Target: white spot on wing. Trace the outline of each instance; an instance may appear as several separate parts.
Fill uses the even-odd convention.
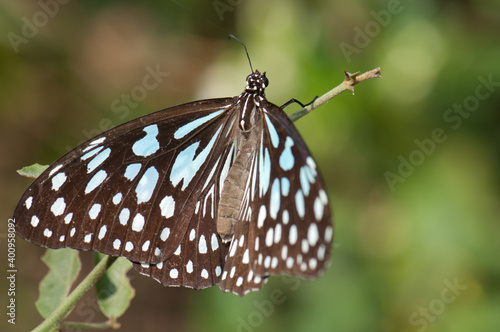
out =
[[[269,228],[266,234],[265,242],[268,247],[272,245],[274,236],[274,230],[271,226],[271,228]]]
[[[37,227],[39,223],[39,218],[35,215],[33,215],[31,219],[31,224],[33,227]]]
[[[218,249],[219,245],[217,237],[215,233],[213,233],[211,237],[211,245],[212,251],[214,251]]]
[[[291,148],[294,144],[293,140],[292,138],[288,136],[285,141],[285,146],[279,159],[279,164],[282,169],[286,171],[292,169],[294,165],[294,156],[293,156]]]
[[[30,209],[32,205],[33,197],[31,196],[29,197],[25,200],[25,205],[28,210]]]
[[[280,242],[281,238],[282,231],[282,227],[280,223],[278,223],[275,228],[274,235],[274,243],[276,243]]]
[[[170,270],[169,274],[170,278],[174,279],[178,278],[178,270],[174,268]]]
[[[302,219],[305,215],[305,201],[304,196],[301,190],[299,189],[296,194],[295,197],[296,208],[299,215]]]
[[[190,260],[189,260],[186,266],[186,270],[188,273],[192,273],[193,271],[193,262]]]
[[[288,178],[284,177],[282,178],[281,179],[281,191],[283,196],[288,196],[290,188],[290,182]]]
[[[266,147],[262,152],[262,141],[261,143],[261,151],[259,155],[259,185],[260,189],[259,194],[261,198],[266,194],[270,184],[271,163],[269,151]]]
[[[299,175],[301,185],[303,192],[305,196],[308,196],[310,191],[310,185],[307,172],[308,167],[306,166],[304,166],[300,168]]]
[[[266,210],[266,206],[264,205],[263,204],[260,208],[258,217],[258,221],[257,224],[258,228],[261,228],[263,225],[264,221],[266,218],[267,214]]]
[[[91,208],[89,211],[89,217],[94,220],[95,219],[96,219],[101,209],[101,204],[95,203]]]
[[[278,213],[280,208],[280,199],[281,195],[280,190],[280,182],[279,178],[275,178],[271,189],[270,204],[269,215],[270,213],[271,218],[276,219]]]
[[[274,148],[277,148],[279,144],[279,137],[276,130],[274,126],[270,120],[267,114],[264,114],[265,116],[266,121],[271,139],[272,144]]]
[[[103,146],[99,146],[94,148],[85,154],[79,159],[84,160],[86,160],[92,157],[101,151],[104,147]],[[85,148],[84,152],[86,150]]]
[[[136,177],[139,172],[141,168],[141,164],[139,163],[135,163],[133,164],[129,164],[126,169],[124,175],[127,179],[131,181]]]
[[[198,245],[199,251],[202,255],[203,254],[207,253],[207,246],[205,238],[206,237],[202,234],[199,239],[199,247]]]
[[[103,225],[100,229],[98,236],[98,238],[99,240],[103,239],[107,231],[107,226],[105,225]]]
[[[120,213],[119,218],[120,224],[125,225],[126,225],[129,219],[130,215],[130,210],[128,208],[124,208]]]
[[[169,227],[165,227],[162,231],[160,237],[160,238],[162,241],[166,241],[170,234],[170,229]]]
[[[175,205],[175,201],[172,196],[165,196],[162,200],[159,205],[161,210],[161,215],[166,218],[170,218],[174,215]]]
[[[145,172],[139,181],[135,190],[136,191],[137,201],[138,204],[148,202],[151,198],[154,191],[159,178],[159,174],[155,167],[151,165]]]
[[[89,145],[96,145],[101,143],[105,141],[106,137],[103,137],[96,139],[89,143]]]
[[[292,246],[293,245],[297,242],[298,237],[297,228],[295,224],[291,225],[289,233],[289,242]]]
[[[136,231],[137,232],[142,231],[144,226],[145,220],[141,213],[137,213],[133,220],[132,225],[132,230]]]
[[[122,195],[123,196],[121,192],[120,192],[115,195],[114,196],[112,200],[114,205],[115,204],[116,205],[120,203],[122,199]]]
[[[242,263],[247,264],[249,263],[249,249],[247,248],[244,253],[243,255],[242,262]]]
[[[106,171],[102,170],[99,170],[91,179],[88,183],[85,190],[85,194],[87,194],[91,192],[100,185],[102,184],[107,177],[107,175]]]
[[[71,222],[73,215],[72,211],[71,213],[68,213],[64,218],[64,222],[65,224],[69,224]]]
[[[324,211],[324,206],[322,202],[320,197],[316,197],[315,201],[314,202],[314,212],[316,220],[319,221],[322,219]]]
[[[233,257],[235,253],[237,248],[238,240],[236,240],[231,243],[231,245],[229,255],[231,257]]]
[[[60,188],[64,183],[67,179],[67,177],[65,173],[61,172],[54,176],[51,181],[52,181],[52,190],[58,191]]]
[[[92,233],[85,235],[84,240],[85,243],[90,243],[92,238],[93,233],[92,235]]]
[[[125,251],[129,252],[133,250],[134,246],[132,242],[130,241],[128,241],[125,245]]]
[[[92,172],[106,160],[109,156],[111,152],[111,150],[109,147],[101,152],[90,161],[87,166],[87,173],[91,173]]]
[[[282,221],[284,225],[287,225],[289,221],[289,214],[288,210],[284,210],[283,213],[282,217]]]
[[[326,242],[330,242],[332,240],[333,234],[333,228],[331,226],[327,226],[325,230],[324,237]]]
[[[59,216],[63,214],[66,207],[66,204],[63,197],[58,197],[52,205],[51,208],[51,210],[54,215],[55,216]]]
[[[133,144],[132,149],[135,155],[140,156],[146,157],[151,155],[158,151],[160,147],[159,143],[156,137],[159,133],[157,124],[153,124],[148,126],[142,129],[146,132],[146,136],[140,139]]]
[[[61,164],[55,167],[55,168],[50,171],[49,176],[50,177],[60,169],[63,165]]]
[[[322,188],[319,192],[319,196],[322,202],[325,206],[328,204],[328,197],[326,193]]]

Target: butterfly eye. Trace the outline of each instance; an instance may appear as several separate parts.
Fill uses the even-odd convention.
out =
[[[266,76],[266,72],[265,71],[262,75],[262,80],[263,84],[262,88],[264,88],[268,86],[269,84],[269,82]]]

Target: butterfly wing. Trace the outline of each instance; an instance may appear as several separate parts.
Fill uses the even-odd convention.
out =
[[[250,174],[241,208],[240,219],[237,224],[219,287],[224,291],[230,291],[242,296],[252,290],[259,290],[264,280],[270,275],[288,274],[309,278],[317,276],[327,266],[333,235],[332,221],[328,199],[323,181],[314,161],[305,143],[289,118],[279,107],[264,100],[261,106],[264,114],[260,119],[258,127],[259,132]]]
[[[17,233],[24,238],[39,245],[52,248],[68,247],[83,250],[96,250],[114,256],[123,256],[134,262],[147,263],[158,263],[173,255],[187,235],[195,211],[204,211],[203,218],[199,217],[203,231],[196,234],[198,241],[202,234],[208,239],[216,232],[214,220],[215,193],[220,191],[221,182],[214,179],[224,177],[223,170],[229,167],[236,147],[228,137],[232,135],[236,116],[231,106],[234,102],[233,98],[200,101],[177,106],[136,119],[103,133],[75,148],[56,162],[35,180],[23,195],[14,213]],[[214,256],[219,256],[224,254],[217,251]]]

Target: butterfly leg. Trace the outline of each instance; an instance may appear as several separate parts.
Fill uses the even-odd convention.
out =
[[[304,104],[298,100],[297,100],[294,98],[291,99],[281,106],[279,107],[282,109],[283,109],[291,104],[296,103],[300,105],[301,107],[305,107],[312,104],[318,97],[319,96],[315,96],[312,101],[306,104]]]

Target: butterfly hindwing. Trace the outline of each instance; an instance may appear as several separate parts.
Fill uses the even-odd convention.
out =
[[[243,295],[250,290],[259,290],[262,286],[262,282],[270,275],[288,274],[308,278],[316,276],[325,268],[328,261],[333,233],[329,203],[322,178],[310,153],[300,135],[286,115],[279,107],[264,101],[262,105],[263,115],[260,121],[260,139],[256,143],[254,160],[248,184],[238,226],[235,230],[221,284],[221,289]]]

